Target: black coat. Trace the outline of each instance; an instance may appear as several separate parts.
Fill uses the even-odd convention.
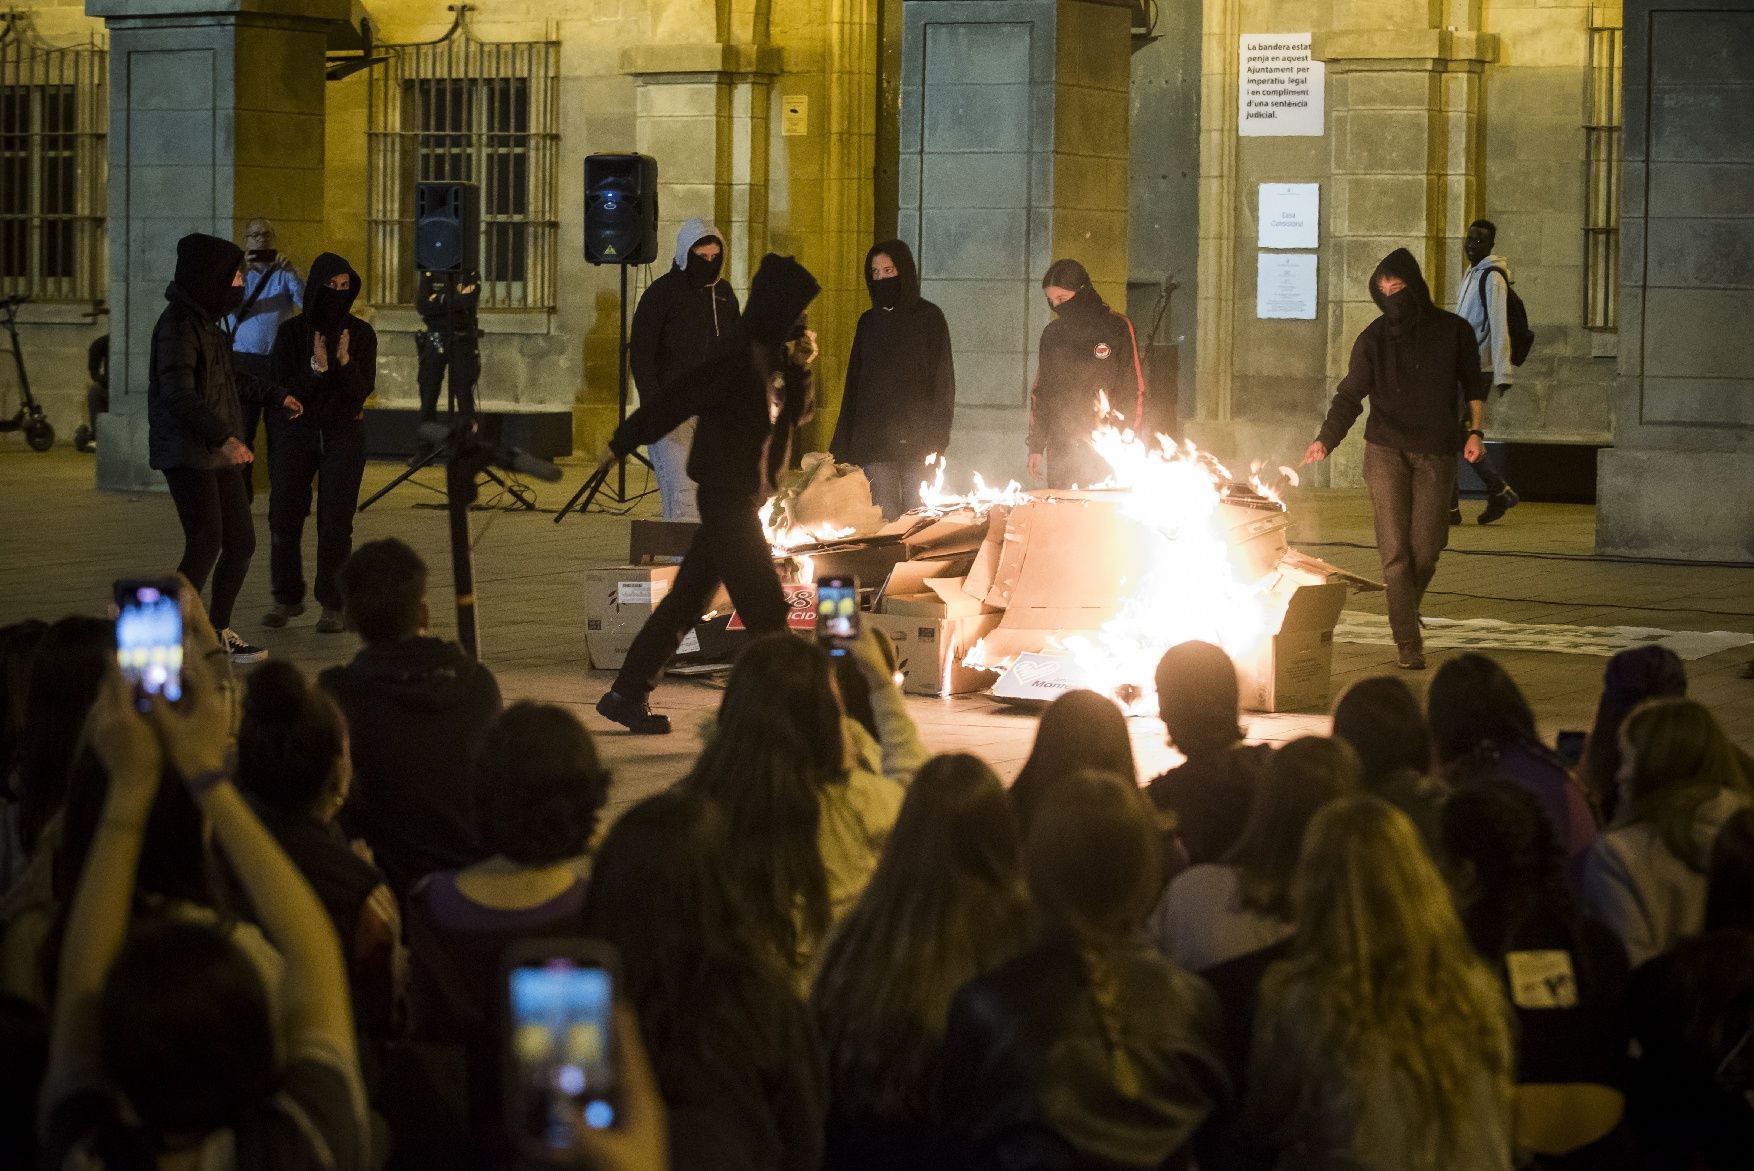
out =
[[[945,451],[949,441],[957,391],[949,328],[941,309],[920,297],[919,279],[913,256],[904,241],[892,240],[875,245],[866,256],[865,272],[874,305],[859,318],[847,365],[845,389],[831,449],[837,460],[861,464],[887,462],[920,463],[929,453]],[[898,295],[892,309],[877,303],[878,291],[870,276],[871,258],[880,253],[890,256],[897,269]]]
[[[1112,310],[1087,285],[1043,330],[1040,341],[1037,375],[1032,392],[1027,444],[1029,452],[1065,453],[1087,443],[1091,432],[1102,422],[1097,406],[1099,394],[1106,393],[1110,409],[1125,417],[1128,424],[1137,428],[1143,408],[1144,383],[1131,322],[1123,315]]]
[[[1397,249],[1383,260],[1370,279],[1370,293],[1385,314],[1365,327],[1353,345],[1348,372],[1338,386],[1317,439],[1331,452],[1344,439],[1369,396],[1372,408],[1365,429],[1366,442],[1416,454],[1452,455],[1462,447],[1458,424],[1463,400],[1482,400],[1487,396],[1479,375],[1479,351],[1473,328],[1465,319],[1435,306],[1416,260],[1406,249]],[[1400,322],[1392,321],[1376,280],[1387,273],[1407,282],[1408,311]]]
[[[629,343],[630,372],[643,402],[652,400],[672,381],[708,359],[736,332],[740,311],[737,297],[727,281],[721,279],[703,287],[674,264],[671,270],[654,280],[639,300],[630,328]]]
[[[354,419],[375,387],[377,338],[371,325],[347,312],[358,293],[361,281],[345,260],[331,253],[323,253],[314,261],[305,287],[303,312],[280,325],[270,357],[275,382],[283,386],[303,404],[303,413],[290,424],[317,427]],[[328,371],[319,375],[311,368],[316,330],[312,317],[312,299],[339,291],[326,289],[327,281],[344,272],[351,277],[351,292],[340,295],[334,307],[341,315],[339,324],[325,331]],[[340,334],[348,333],[349,362],[344,366],[338,359]]]
[[[150,348],[148,393],[149,463],[152,468],[227,468],[231,462],[220,450],[228,438],[239,437],[242,429],[240,398],[279,404],[285,395],[271,384],[234,371],[230,341],[213,315],[177,283],[166,289],[167,305],[154,328]]]

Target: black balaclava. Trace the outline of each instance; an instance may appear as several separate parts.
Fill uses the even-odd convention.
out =
[[[893,309],[912,306],[920,300],[919,278],[916,264],[910,248],[903,240],[896,239],[879,242],[867,252],[864,271],[868,290],[874,307],[881,309]],[[878,254],[887,255],[897,270],[896,277],[874,280],[871,275],[871,262]]]
[[[723,266],[724,256],[724,244],[717,236],[708,235],[696,240],[687,253],[687,262],[684,271],[691,282],[697,286],[704,288],[718,281]],[[719,253],[709,261],[695,252],[694,248],[708,242],[717,243],[720,249]]]
[[[1074,296],[1052,310],[1059,316],[1064,317],[1107,310],[1106,303],[1094,287],[1085,267],[1077,260],[1066,258],[1054,261],[1042,279],[1042,288],[1057,287],[1073,291]]]
[[[740,320],[750,338],[778,346],[790,338],[798,321],[820,290],[820,286],[812,274],[793,258],[770,253],[764,257],[751,283],[748,301]]]
[[[217,321],[238,309],[244,298],[244,289],[232,284],[244,257],[243,250],[233,242],[212,235],[193,233],[178,239],[177,259],[173,284]]]
[[[350,309],[360,290],[360,278],[345,259],[337,254],[325,252],[317,256],[313,262],[305,286],[303,310],[315,331],[331,339],[336,338],[345,325]],[[345,291],[328,288],[328,282],[336,276],[345,273],[349,278],[349,288]]]

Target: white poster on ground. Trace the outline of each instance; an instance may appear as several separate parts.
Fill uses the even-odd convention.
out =
[[[1313,253],[1259,252],[1258,257],[1257,282],[1257,319],[1292,319],[1313,320],[1316,315],[1317,287],[1317,256]]]
[[[1322,136],[1325,131],[1325,71],[1322,63],[1311,59],[1311,33],[1245,34],[1240,36],[1238,133],[1242,136]]]
[[[1318,244],[1319,183],[1263,183],[1259,185],[1258,206],[1258,247],[1272,249],[1315,249]]]

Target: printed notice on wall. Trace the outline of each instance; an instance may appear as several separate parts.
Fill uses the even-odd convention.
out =
[[[1294,319],[1313,320],[1316,315],[1317,283],[1317,256],[1313,253],[1259,252],[1257,276],[1257,319]]]
[[[1312,249],[1318,247],[1319,183],[1283,184],[1259,184],[1258,219],[1258,246],[1262,248],[1295,249]]]
[[[1311,60],[1311,33],[1288,33],[1284,34],[1245,34],[1240,37],[1238,133],[1242,136],[1321,136],[1324,132],[1325,73],[1323,63]]]
[[[800,136],[809,134],[809,99],[807,95],[787,95],[782,98],[781,123],[781,136]]]

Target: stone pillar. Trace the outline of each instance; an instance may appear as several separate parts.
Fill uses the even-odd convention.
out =
[[[1624,23],[1625,112],[1621,230],[1620,370],[1613,446],[1598,456],[1597,550],[1605,553],[1754,563],[1754,331],[1754,248],[1754,125],[1747,117],[1748,95],[1754,87],[1754,11],[1711,0],[1627,0]]]
[[[1496,58],[1496,36],[1429,28],[1370,28],[1317,32],[1311,54],[1327,63],[1327,116],[1332,171],[1323,207],[1328,386],[1345,374],[1354,339],[1379,313],[1367,290],[1369,277],[1384,255],[1405,246],[1417,257],[1436,303],[1447,307],[1463,261],[1460,246],[1469,222],[1479,214],[1481,84],[1484,65]],[[1334,484],[1358,484],[1364,443],[1348,442],[1337,450],[1327,470]]]
[[[1024,478],[1028,399],[1041,329],[1049,318],[1039,281],[1053,259],[1070,255],[1084,262],[1109,304],[1125,308],[1128,259],[1130,7],[1107,0],[1012,0],[1004,5],[971,0],[906,0],[904,11],[899,180],[899,234],[917,251],[925,296],[945,310],[955,347],[958,399],[951,449],[954,470]]]
[[[319,248],[323,214],[324,58],[329,31],[350,18],[349,0],[207,0],[195,5],[166,0],[86,0],[87,14],[105,19],[110,38],[111,117],[108,144],[108,226],[112,344],[110,413],[99,419],[98,487],[124,491],[163,488],[162,476],[148,468],[146,400],[151,332],[165,304],[164,289],[174,272],[176,240],[190,231],[238,239],[245,219],[262,214],[274,220],[287,250],[310,256]]]

